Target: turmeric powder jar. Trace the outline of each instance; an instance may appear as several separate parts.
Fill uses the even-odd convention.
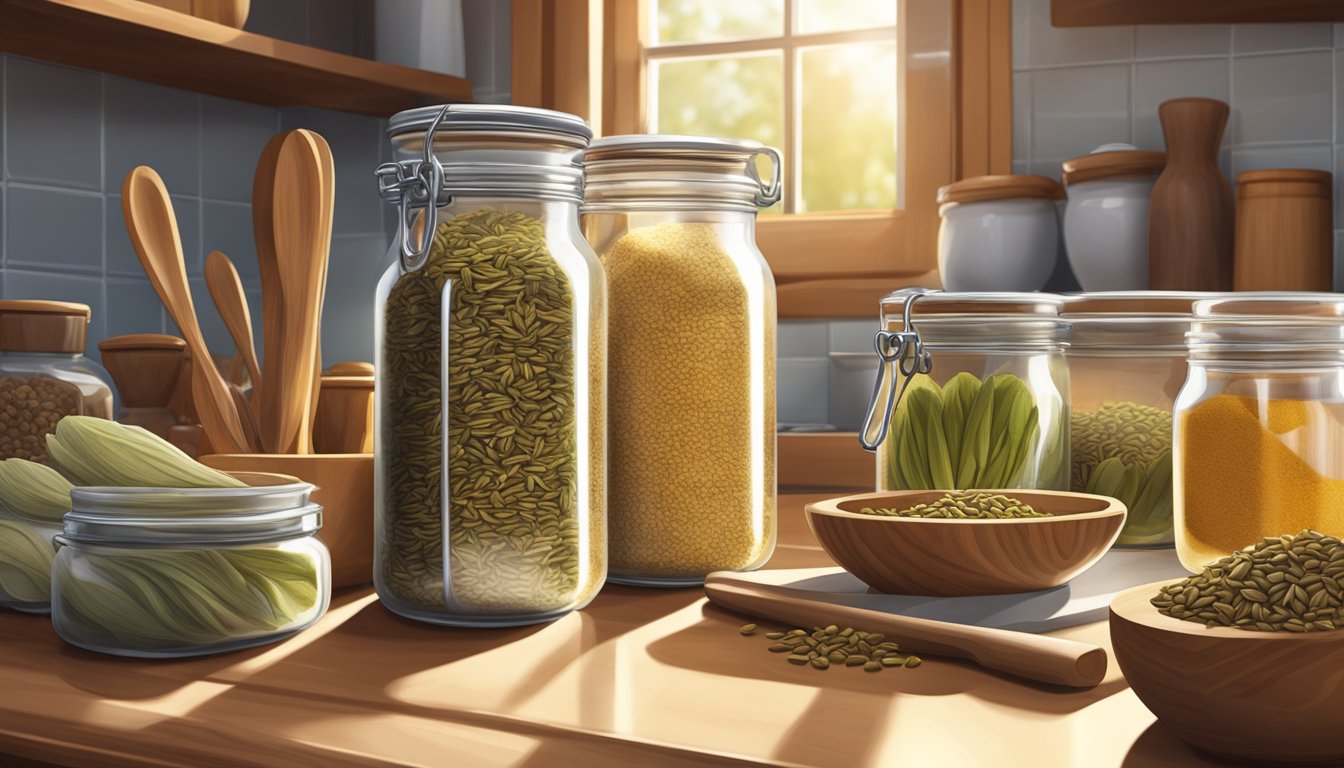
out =
[[[709,571],[756,569],[772,555],[776,539],[775,394],[775,289],[771,273],[755,242],[755,213],[779,200],[779,154],[757,142],[655,135],[610,137],[594,141],[586,153],[585,234],[606,270],[609,300],[609,467],[608,490],[609,580],[641,586],[682,586],[702,583]],[[772,177],[764,181],[756,174],[759,155],[772,160]]]
[[[1150,291],[1084,293],[1068,297],[1061,316],[1070,324],[1068,352],[1071,398],[1070,434],[1071,456],[1071,490],[1114,497],[1126,505],[1127,517],[1116,546],[1143,547],[1168,547],[1173,545],[1173,516],[1171,442],[1173,404],[1187,377],[1186,333],[1190,330],[1192,303],[1218,294]]]
[[[1344,536],[1344,296],[1337,294],[1281,293],[1242,293],[1196,302],[1189,342],[1189,375],[1176,401],[1173,436],[1175,541],[1180,560],[1186,568],[1196,573],[1207,563],[1266,538],[1293,535],[1307,528],[1332,536]]]
[[[1037,293],[957,293],[917,289],[895,291],[881,302],[881,325],[873,341],[883,364],[861,438],[864,447],[877,452],[877,490],[1024,489],[1067,490],[1069,482],[1069,374],[1065,359],[1067,325],[1058,316],[1063,300],[1057,295]]]

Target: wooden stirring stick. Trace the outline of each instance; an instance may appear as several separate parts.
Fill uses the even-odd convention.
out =
[[[280,369],[276,362],[286,356],[284,333],[284,306],[274,234],[274,210],[273,201],[277,163],[282,144],[293,131],[279,133],[271,139],[263,150],[255,172],[252,196],[252,217],[262,290],[262,336],[263,352],[267,361],[267,372]],[[276,436],[285,390],[272,382],[261,391],[258,403],[258,413],[262,450],[266,452],[276,452]]]
[[[1106,672],[1108,660],[1106,651],[1099,647],[1059,638],[909,617],[802,598],[786,588],[744,584],[733,574],[709,574],[704,591],[712,603],[731,611],[803,627],[834,624],[883,633],[913,651],[974,661],[981,666],[1036,681],[1078,688],[1091,688],[1100,683]]]
[[[322,357],[321,348],[321,320],[324,307],[334,208],[335,181],[334,160],[329,145],[321,135],[311,131],[301,129],[313,142],[318,154],[322,180],[320,201],[322,205],[317,252],[321,255],[320,274],[318,278],[317,323],[316,337],[314,341],[314,371],[307,432],[311,441],[312,429],[317,417],[318,400],[321,388]],[[313,453],[313,445],[300,446],[300,452]]]
[[[258,401],[262,385],[262,379],[254,344],[252,319],[240,279],[235,267],[229,258],[219,250],[208,253],[205,264],[205,276],[208,289],[231,337],[248,370],[254,403]]]
[[[193,353],[192,394],[204,430],[215,450],[226,453],[247,452],[248,445],[243,427],[227,384],[214,363],[200,329],[187,279],[183,253],[176,219],[166,188],[158,174],[149,167],[139,166],[128,174],[122,188],[122,205],[128,231],[143,268]]]

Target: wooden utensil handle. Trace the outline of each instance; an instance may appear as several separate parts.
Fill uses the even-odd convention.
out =
[[[800,598],[787,589],[765,585],[746,585],[728,576],[712,574],[706,579],[705,592],[712,603],[732,611],[804,627],[834,624],[885,633],[913,651],[972,660],[984,667],[1036,681],[1078,688],[1089,688],[1101,683],[1107,668],[1108,658],[1105,650],[1096,646],[1057,638],[915,618]]]

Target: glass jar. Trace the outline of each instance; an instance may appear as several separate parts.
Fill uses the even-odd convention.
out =
[[[72,510],[65,517],[52,570],[52,624],[65,641],[84,649],[121,656],[161,658],[211,654],[271,643],[294,634],[315,623],[328,608],[331,586],[328,551],[314,535],[321,526],[321,507],[308,501],[314,486],[273,475],[277,484],[244,488],[204,489],[79,487],[72,491]]]
[[[4,416],[0,430],[0,459],[21,458],[45,463],[47,456],[45,439],[65,415],[84,415],[113,419],[115,412],[115,401],[110,376],[103,368],[84,357],[88,324],[91,312],[87,305],[54,301],[0,300],[0,415]]]
[[[1114,497],[1125,504],[1129,512],[1116,546],[1169,546],[1173,543],[1171,437],[1173,403],[1187,377],[1186,340],[1194,301],[1218,294],[1141,291],[1087,293],[1069,297],[1062,314],[1070,326],[1068,357],[1070,375],[1071,409],[1070,423],[1071,490]]]
[[[56,551],[55,540],[62,530],[59,523],[31,519],[14,514],[6,506],[0,505],[0,608],[35,614],[50,614],[51,598],[51,565]]]
[[[1344,536],[1344,296],[1337,294],[1281,293],[1243,293],[1197,302],[1189,342],[1189,375],[1175,403],[1173,438],[1175,535],[1177,552],[1184,567],[1196,573],[1206,564],[1268,537],[1294,535],[1307,528],[1335,537]]]
[[[589,603],[605,579],[605,284],[600,264],[579,231],[578,207],[582,194],[581,153],[592,134],[575,115],[519,107],[455,105],[408,110],[392,117],[388,131],[397,161],[378,169],[383,196],[399,205],[401,226],[395,262],[382,278],[377,292],[375,584],[382,602],[399,615],[428,622],[462,626],[512,626],[552,620]]]
[[[1063,299],[1047,293],[951,293],[909,289],[894,292],[881,301],[881,328],[873,341],[882,364],[860,441],[866,449],[877,451],[877,490],[1024,489],[1067,490],[1069,482],[1069,376],[1065,358],[1067,324],[1058,316]]]
[[[596,140],[586,153],[585,232],[607,271],[611,311],[610,440],[614,461],[610,471],[610,579],[620,583],[648,586],[699,585],[712,570],[755,570],[772,555],[776,539],[775,388],[774,377],[776,313],[774,279],[755,241],[756,213],[779,199],[779,153],[756,142],[679,136],[619,136]],[[764,182],[757,176],[755,159],[763,154],[773,161],[772,179]]]

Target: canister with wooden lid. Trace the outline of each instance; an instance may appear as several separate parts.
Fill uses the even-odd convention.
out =
[[[1067,256],[1073,272],[1084,291],[1142,290],[1148,287],[1148,204],[1153,184],[1165,165],[1165,152],[1138,150],[1125,143],[1101,146],[1091,154],[1063,162],[1062,179],[1069,201],[1063,215],[1063,233]]]
[[[1234,285],[1236,291],[1332,291],[1333,244],[1332,179],[1330,172],[1302,169],[1267,169],[1243,172],[1237,179]]]
[[[995,175],[964,179],[942,187],[937,196],[941,221],[939,233],[939,270],[944,287],[951,291],[1036,291],[1044,287],[1055,267],[1058,255],[1059,231],[1056,202],[1064,196],[1058,183],[1046,177],[1025,175]]]

